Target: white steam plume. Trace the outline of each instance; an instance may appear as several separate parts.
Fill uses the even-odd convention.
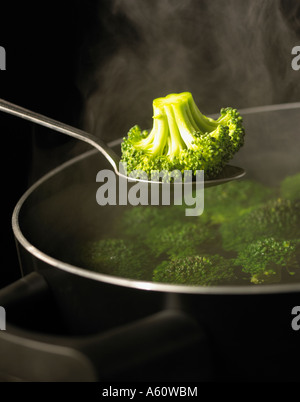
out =
[[[86,101],[84,116],[84,128],[107,140],[123,137],[131,126],[138,124],[145,128],[152,126],[152,99],[172,92],[191,91],[198,106],[205,114],[218,112],[221,107],[232,106],[237,108],[295,101],[300,99],[300,75],[291,69],[291,48],[297,44],[296,31],[290,27],[282,13],[280,0],[196,0],[111,0],[109,19],[106,12],[104,16],[99,8],[99,26],[105,27],[106,33],[105,47],[102,39],[97,42],[97,29],[93,31],[92,44],[87,46],[94,59],[94,64],[87,77],[82,74],[79,84]]]

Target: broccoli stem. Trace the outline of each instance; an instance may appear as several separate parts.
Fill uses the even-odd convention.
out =
[[[135,144],[136,149],[142,149],[146,154],[150,154],[154,156],[157,155],[163,154],[164,149],[166,145],[169,136],[169,132],[168,123],[166,115],[162,114],[160,112],[154,115],[154,120],[153,127],[148,136]]]
[[[194,139],[195,139],[193,135],[194,132],[199,130],[198,128],[194,128],[192,122],[189,118],[190,113],[187,112],[188,107],[189,106],[185,103],[181,104],[176,104],[173,106],[175,115],[176,117],[176,122],[181,136],[185,144],[185,148],[189,148],[189,149],[194,147]]]
[[[211,132],[217,128],[218,124],[216,121],[210,118],[203,115],[198,108],[192,96],[193,95],[191,95],[188,100],[190,111],[192,116],[199,131],[203,132],[201,133]]]
[[[182,140],[180,131],[178,127],[178,123],[173,110],[172,106],[164,106],[164,111],[167,117],[168,124],[170,132],[168,144],[168,151],[167,155],[168,155],[172,158],[175,156],[179,155],[180,151],[186,147],[183,141]]]

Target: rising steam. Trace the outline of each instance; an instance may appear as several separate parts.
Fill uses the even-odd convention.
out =
[[[84,128],[89,131],[107,140],[124,136],[129,128],[135,124],[139,124],[144,128],[152,126],[152,99],[172,92],[191,91],[198,106],[205,114],[218,112],[221,106],[231,106],[239,108],[269,104],[290,102],[300,100],[300,75],[291,69],[291,50],[297,43],[299,7],[296,1],[283,2],[279,0],[254,0],[246,2],[239,0],[142,0],[112,0],[107,3],[105,10],[99,7],[97,25],[92,31],[82,55],[88,54],[92,62],[92,67],[87,74],[82,73],[79,80],[80,89],[85,99]]]

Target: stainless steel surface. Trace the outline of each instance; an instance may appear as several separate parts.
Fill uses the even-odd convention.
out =
[[[0,110],[4,112],[38,124],[52,129],[63,134],[65,134],[85,142],[93,146],[105,156],[113,168],[117,175],[119,173],[119,163],[120,157],[105,143],[99,138],[84,131],[61,122],[55,120],[48,117],[29,110],[12,103],[5,101],[7,100],[0,99]]]

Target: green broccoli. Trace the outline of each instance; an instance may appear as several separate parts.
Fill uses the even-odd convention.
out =
[[[281,184],[280,188],[282,197],[292,200],[300,200],[300,173],[290,176],[286,177],[281,183]]]
[[[158,230],[162,229],[174,223],[174,221],[185,223],[186,219],[184,212],[185,206],[153,206],[137,206],[126,209],[121,218],[117,223],[118,227],[127,237],[135,239],[137,238],[137,233],[139,239],[144,241],[145,237],[147,236],[149,231],[153,229]]]
[[[234,264],[242,266],[242,271],[250,275],[252,284],[265,284],[277,282],[280,282],[285,274],[291,276],[295,274],[295,272],[300,271],[297,259],[297,248],[300,243],[300,240],[288,240],[278,241],[271,237],[250,243],[240,250]]]
[[[220,116],[217,120],[204,116],[198,109],[190,92],[185,92],[178,94],[172,94],[153,100],[153,126],[150,132],[143,130],[137,125],[131,128],[121,144],[122,156],[120,161],[127,164],[127,173],[135,171],[144,171],[149,178],[153,178],[155,172],[169,172],[177,170],[182,173],[186,170],[192,171],[195,175],[197,170],[204,170],[206,179],[218,176],[227,162],[231,159],[244,143],[245,130],[242,125],[242,118],[236,109],[229,107],[221,109]]]
[[[150,261],[149,254],[146,249],[135,244],[128,243],[122,239],[114,238],[110,238],[106,239],[102,239],[86,244],[81,255],[81,259],[84,266],[94,271],[109,275],[117,276],[136,279],[150,280],[153,268],[152,266],[147,267],[147,261]]]
[[[145,243],[156,257],[159,257],[164,255],[169,256],[174,256],[178,257],[194,255],[204,252],[206,246],[208,246],[210,240],[214,239],[214,233],[208,225],[202,225],[193,221],[191,222],[183,222],[175,222],[164,227],[155,227],[149,230],[147,234],[146,233]]]
[[[275,189],[267,187],[256,181],[241,179],[243,180],[234,181],[221,185],[205,189],[205,208],[203,214],[203,216],[210,219],[214,223],[218,224],[230,219],[235,218],[247,212],[262,203],[271,199],[275,193]]]
[[[202,256],[196,255],[176,258],[172,258],[168,261],[164,261],[153,271],[153,282],[159,282],[173,284],[209,286],[232,284],[237,278],[233,264],[230,259],[226,259],[218,255],[211,256],[207,255]]]
[[[226,221],[220,226],[220,230],[223,246],[225,250],[238,250],[246,244],[265,237],[273,237],[279,240],[288,240],[300,238],[300,201],[294,201],[278,198],[267,202],[234,219]]]

